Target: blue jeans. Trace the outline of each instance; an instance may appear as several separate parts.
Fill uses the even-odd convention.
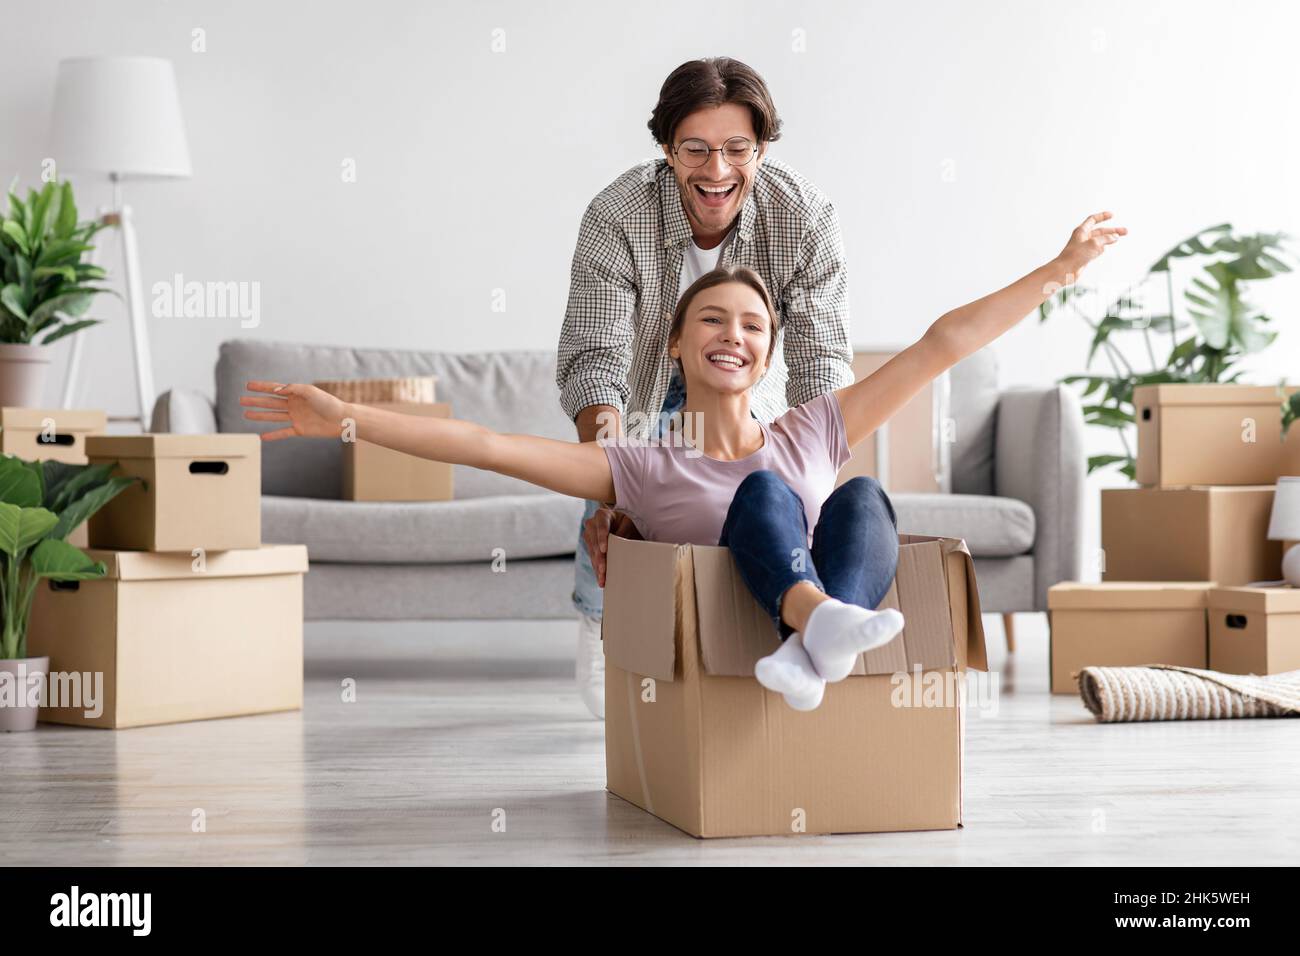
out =
[[[583,536],[583,527],[599,508],[601,503],[588,500],[580,524],[575,559],[575,584],[572,598],[575,608],[583,615],[600,619],[603,611],[603,592],[598,583]],[[685,402],[685,387],[678,371],[674,369],[656,429],[656,437],[662,437],[668,416],[680,410]]]
[[[801,499],[780,477],[768,469],[750,473],[739,486],[728,511],[719,544],[730,548],[742,579],[775,624],[783,641],[794,630],[781,620],[781,599],[793,584],[806,580],[834,599],[875,610],[890,589],[898,566],[898,539],[895,510],[877,479],[857,476],[836,489],[823,504],[813,536],[809,555],[806,514]]]

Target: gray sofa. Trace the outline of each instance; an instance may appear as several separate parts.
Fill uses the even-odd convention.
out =
[[[263,445],[263,540],[307,544],[312,567],[306,579],[306,617],[313,620],[523,619],[572,617],[572,561],[582,503],[503,476],[459,466],[454,469],[454,501],[422,503],[366,503],[341,500],[341,447],[338,441],[301,439]],[[1065,388],[998,390],[995,358],[985,349],[951,370],[951,407],[956,439],[951,451],[953,494],[892,494],[901,531],[964,537],[974,557],[983,609],[992,612],[1044,610],[1049,586],[1078,576],[1083,476],[1082,419],[1076,397]],[[438,399],[452,404],[453,414],[499,430],[572,440],[575,432],[556,401],[553,353],[520,351],[464,354],[365,349],[239,340],[223,343],[216,366],[216,404],[198,392],[178,388],[161,395],[154,410],[153,431],[188,433],[263,431],[266,427],[244,419],[238,401],[247,380],[311,381],[324,378],[436,375]]]

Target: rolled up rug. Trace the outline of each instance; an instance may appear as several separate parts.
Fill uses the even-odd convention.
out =
[[[1079,687],[1083,703],[1099,722],[1114,722],[1300,716],[1300,670],[1265,676],[1229,674],[1207,670],[1163,665],[1148,665],[1135,667],[1085,667],[1079,674]]]

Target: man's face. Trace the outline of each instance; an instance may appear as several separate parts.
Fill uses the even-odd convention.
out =
[[[753,142],[756,137],[749,108],[739,104],[727,103],[717,107],[705,108],[690,114],[677,126],[673,143],[664,145],[663,149],[676,177],[683,206],[695,234],[699,236],[712,236],[724,233],[731,227],[752,187],[753,181],[767,148],[767,143],[759,144],[759,151],[748,164],[741,166],[729,165],[718,148],[733,137],[743,137]],[[689,139],[701,140],[713,149],[704,165],[693,168],[678,160],[685,157],[685,150],[675,156],[673,150]]]

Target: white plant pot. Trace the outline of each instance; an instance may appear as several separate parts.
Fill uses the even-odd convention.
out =
[[[6,698],[0,698],[0,732],[29,731],[35,729],[39,712],[39,706],[30,706],[28,687],[33,681],[43,685],[49,672],[49,656],[43,656],[38,658],[8,659],[0,660],[0,672],[6,672],[8,676],[4,679],[11,685],[9,689],[12,693]]]
[[[52,356],[52,346],[33,344],[0,344],[0,407],[39,407],[43,404],[46,379]]]

